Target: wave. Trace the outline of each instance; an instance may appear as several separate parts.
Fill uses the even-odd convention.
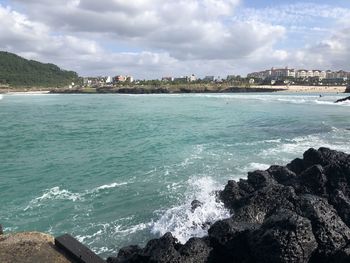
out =
[[[189,189],[188,189],[185,202],[177,206],[170,208],[163,212],[161,217],[157,221],[153,223],[151,230],[152,233],[162,235],[170,231],[181,243],[185,243],[190,237],[200,237],[206,235],[210,224],[218,220],[229,217],[230,215],[229,211],[224,208],[223,204],[217,201],[216,196],[216,191],[222,188],[222,186],[217,184],[211,177],[204,177],[200,178],[192,178],[188,180]],[[191,207],[191,203],[194,199],[198,200],[203,204],[192,212]]]
[[[335,103],[333,102],[342,97],[338,95],[328,95],[321,98],[319,95],[290,95],[286,94],[282,95],[278,94],[258,94],[260,95],[252,94],[189,94],[191,95],[186,94],[185,96],[203,97],[208,98],[213,98],[231,100],[255,100],[269,102],[274,101],[279,102],[283,102],[293,104],[310,104],[317,105],[322,104],[320,105],[339,106],[350,106],[350,102],[348,101],[343,102],[339,103]]]
[[[244,168],[238,169],[241,171],[246,173],[246,172],[258,170],[265,170],[269,168],[270,166],[269,164],[261,163],[252,162],[252,163],[247,164],[249,165],[242,167]]]
[[[13,96],[14,95],[19,95],[24,96],[22,95],[31,96],[50,95],[58,95],[56,94],[49,93],[49,91],[29,91],[27,92],[9,92],[8,94]]]
[[[95,188],[90,191],[86,192],[89,193],[96,193],[101,191],[102,190],[110,189],[125,185],[129,184],[127,182],[119,183],[114,182],[114,183],[104,185],[100,186],[99,186]]]
[[[325,147],[344,152],[349,152],[350,146],[350,142],[345,140],[349,135],[350,132],[344,129],[340,129],[332,127],[331,131],[325,133],[313,134],[305,136],[296,137],[292,139],[286,139],[276,146],[264,150],[259,154],[262,156],[273,156],[278,159],[278,157],[284,154],[295,155],[301,155],[306,150],[304,149],[313,148]]]
[[[0,95],[0,100],[4,99],[3,98],[3,95],[1,93]]]
[[[66,200],[74,202],[79,201],[84,201],[87,196],[91,196],[91,195],[100,193],[102,191],[114,188],[128,184],[128,182],[118,183],[114,182],[114,183],[102,185],[92,189],[93,190],[84,190],[86,191],[80,193],[76,192],[72,192],[66,189],[62,189],[58,186],[53,187],[49,189],[44,190],[44,192],[42,195],[31,200],[28,205],[24,208],[24,211],[27,211],[28,209],[32,209],[36,207],[40,207],[44,202],[54,200]]]
[[[35,207],[40,207],[43,202],[47,200],[69,200],[74,202],[78,200],[82,200],[83,196],[80,194],[71,192],[65,189],[59,189],[61,188],[57,186],[50,189],[47,189],[42,195],[31,200],[28,205],[24,210],[25,212],[29,209],[33,209]]]
[[[150,228],[152,224],[151,222],[147,223],[142,223],[131,225],[126,225],[124,224],[131,221],[134,217],[127,217],[125,218],[121,218],[111,222],[105,223],[91,223],[87,228],[79,227],[79,232],[85,233],[89,232],[92,234],[83,234],[75,235],[76,239],[81,242],[88,245],[95,253],[101,255],[101,254],[110,255],[115,252],[115,245],[102,246],[106,244],[105,239],[113,238],[114,241],[117,236],[119,240],[122,238],[130,238],[130,235]]]

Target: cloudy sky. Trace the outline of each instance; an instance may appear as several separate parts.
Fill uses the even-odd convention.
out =
[[[194,73],[198,76],[213,75],[224,77],[228,74],[238,74],[245,75],[250,72],[272,67],[282,67],[350,70],[350,0],[311,0],[310,2],[286,0],[277,1],[267,0],[143,0],[0,0],[0,50],[13,52],[30,59],[54,63],[65,69],[76,70],[81,76],[87,76],[129,74],[141,79],[159,78],[163,76],[180,76]]]

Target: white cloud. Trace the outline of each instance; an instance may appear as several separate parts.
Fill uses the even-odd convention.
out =
[[[0,6],[0,48],[46,62],[53,62],[65,68],[75,70],[84,75],[113,74],[132,74],[139,78],[158,77],[165,75],[179,75],[195,73],[201,76],[212,75],[240,74],[273,66],[343,67],[347,68],[346,60],[349,60],[349,20],[349,9],[322,5],[299,3],[260,9],[243,8],[238,0],[138,0],[134,1],[114,0],[51,0],[48,5],[48,0],[12,0],[11,7]],[[323,23],[315,23],[320,19]]]

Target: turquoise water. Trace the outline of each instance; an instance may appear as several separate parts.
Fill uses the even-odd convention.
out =
[[[69,232],[105,258],[122,246],[130,244],[144,244],[148,240],[170,231],[183,243],[191,236],[203,236],[207,230],[202,228],[202,223],[227,217],[228,213],[215,199],[215,190],[221,189],[228,179],[245,177],[247,171],[266,168],[271,164],[285,164],[293,158],[300,156],[307,148],[324,146],[350,153],[350,103],[343,103],[338,105],[331,103],[344,95],[331,94],[321,98],[317,95],[273,94],[188,94],[184,95],[0,95],[0,220],[6,231],[38,230],[57,235]],[[189,203],[195,198],[204,203],[203,207],[191,212]]]

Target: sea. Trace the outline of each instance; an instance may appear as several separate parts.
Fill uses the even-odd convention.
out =
[[[329,94],[243,93],[239,94],[196,94],[130,95],[106,94],[101,95],[27,94],[0,95],[0,220],[5,232],[40,231],[57,236],[68,232],[103,258],[115,255],[120,248],[132,244],[145,245],[149,240],[170,232],[182,243],[195,236],[200,237],[207,234],[207,224],[231,216],[216,197],[216,193],[231,179],[246,178],[248,170],[266,169],[271,165],[285,165],[294,158],[299,157],[309,148],[327,147],[350,153],[350,102],[332,103],[345,94]],[[203,203],[201,207],[191,211],[191,202],[195,199]]]

